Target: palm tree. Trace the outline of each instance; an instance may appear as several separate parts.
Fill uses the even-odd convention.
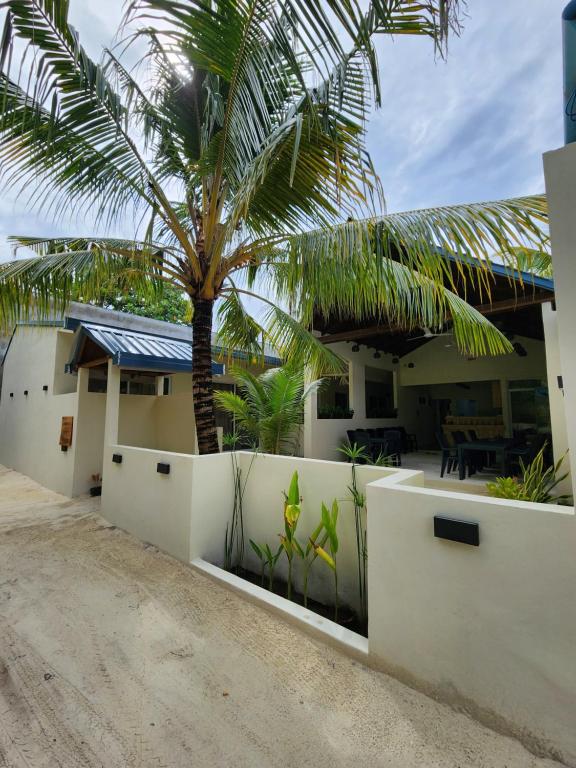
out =
[[[216,391],[215,396],[216,406],[234,416],[236,429],[254,442],[262,452],[273,454],[292,454],[297,445],[299,427],[303,422],[305,399],[322,384],[320,380],[305,384],[303,371],[286,366],[281,368],[272,368],[257,376],[244,368],[237,366],[230,370],[241,394],[225,391]]]
[[[490,323],[454,294],[442,249],[460,256],[462,273],[470,271],[468,252],[484,262],[492,250],[506,251],[511,244],[540,248],[546,209],[543,197],[384,216],[380,184],[364,146],[365,123],[372,104],[379,104],[378,68],[371,39],[378,34],[428,35],[443,54],[449,29],[459,30],[459,0],[373,0],[364,14],[355,3],[330,0],[132,0],[128,3],[122,40],[97,63],[90,59],[68,21],[68,0],[5,0],[6,22],[0,45],[0,175],[4,189],[11,187],[28,196],[28,204],[49,213],[90,217],[103,234],[43,239],[18,236],[14,242],[32,248],[36,254],[0,268],[0,308],[5,326],[29,315],[63,310],[74,293],[89,301],[109,282],[147,297],[168,283],[188,295],[193,311],[193,398],[200,453],[217,451],[211,371],[212,337],[215,304],[219,315],[221,343],[259,355],[268,341],[284,356],[325,372],[338,370],[342,362],[310,333],[315,312],[378,318],[393,325],[439,327],[450,319],[459,346],[474,354],[508,352],[509,344]],[[113,224],[133,220],[134,235],[129,240],[104,236]],[[246,298],[257,297],[265,311],[261,320],[248,312]],[[488,294],[490,281],[487,270],[482,278]]]

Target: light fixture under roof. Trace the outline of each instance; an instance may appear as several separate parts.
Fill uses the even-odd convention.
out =
[[[381,353],[378,351],[376,351],[373,356],[375,360],[376,359],[380,359],[381,357]]]
[[[354,344],[351,349],[352,352],[359,352],[360,350],[360,348],[358,344]]]

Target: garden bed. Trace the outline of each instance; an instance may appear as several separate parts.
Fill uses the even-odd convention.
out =
[[[260,575],[250,570],[243,568],[233,569],[232,573],[240,578],[269,591],[278,596],[286,599],[287,589],[286,581],[278,578],[274,578],[272,590],[267,589],[268,580],[266,576],[263,585]],[[338,618],[335,623],[367,638],[367,628],[360,620],[357,614],[350,606],[340,605],[338,609]],[[334,607],[308,597],[306,608],[324,618],[334,622]],[[290,601],[304,608],[304,595],[293,589]]]

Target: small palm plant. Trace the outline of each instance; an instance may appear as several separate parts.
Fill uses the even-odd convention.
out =
[[[261,452],[272,454],[293,454],[298,444],[299,428],[303,422],[304,402],[321,384],[320,379],[305,386],[303,370],[291,367],[273,368],[257,376],[244,368],[237,366],[230,369],[236,382],[239,393],[221,391],[215,392],[215,402],[218,407],[232,415],[235,420],[236,429],[255,442]]]

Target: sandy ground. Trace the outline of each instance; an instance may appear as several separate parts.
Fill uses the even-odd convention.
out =
[[[0,765],[15,768],[124,768],[136,766],[163,768],[344,766],[410,768],[541,768],[558,764],[533,757],[519,743],[503,737],[317,642],[167,556],[112,527],[97,515],[97,500],[67,500],[10,471],[0,470]]]

